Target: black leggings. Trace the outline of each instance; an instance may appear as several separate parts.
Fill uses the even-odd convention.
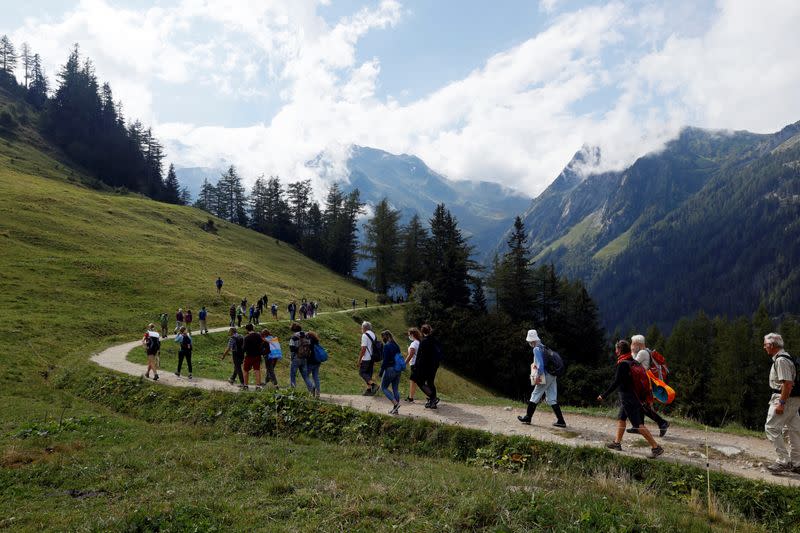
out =
[[[659,427],[664,426],[665,420],[654,410],[652,405],[647,403],[643,403],[641,407],[642,412],[644,416],[642,418],[646,416],[650,418],[657,423]]]
[[[277,376],[276,378],[275,369],[278,359],[265,358],[265,367],[267,376],[266,377],[265,382],[269,380],[276,386],[278,385]]]
[[[435,384],[435,377],[439,367],[436,363],[435,365],[420,372],[419,365],[417,365],[418,377],[417,375],[418,380],[414,380],[429,399],[433,399],[437,398],[437,392]]]
[[[241,384],[244,385],[245,383],[242,368],[243,358],[234,357],[233,360],[234,369],[230,381],[235,381],[236,377],[238,376]]]
[[[189,374],[192,374],[192,351],[185,352],[183,351],[179,351],[178,356],[178,362],[177,373],[180,374],[182,366],[183,360],[185,359],[187,363],[188,369]]]

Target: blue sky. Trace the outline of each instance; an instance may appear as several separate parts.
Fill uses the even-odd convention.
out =
[[[602,168],[619,167],[660,146],[686,124],[712,128],[773,131],[800,118],[800,70],[794,52],[800,44],[800,2],[785,0],[653,1],[578,1],[560,0],[484,2],[457,1],[349,0],[182,0],[144,1],[83,0],[74,2],[43,1],[5,5],[0,27],[18,45],[24,41],[43,56],[51,79],[74,41],[95,63],[99,78],[109,80],[129,115],[152,125],[175,163],[182,166],[216,166],[222,161],[238,164],[249,181],[261,173],[326,181],[339,178],[351,143],[418,155],[434,168],[454,179],[489,179],[533,194],[540,192],[584,143],[603,148]],[[304,164],[321,152],[328,160],[325,176]]]

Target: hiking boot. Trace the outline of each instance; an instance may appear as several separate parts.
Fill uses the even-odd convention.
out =
[[[404,401],[410,403],[414,403],[414,398],[408,397],[406,397]]]
[[[154,381],[158,381],[159,379],[159,375],[157,374],[155,374],[153,378]]]
[[[776,462],[771,464],[766,467],[769,472],[776,475],[779,474],[790,472],[792,471],[791,464]]]
[[[228,382],[230,385],[234,385],[235,380],[232,378],[231,377],[228,381]]]
[[[249,389],[248,385],[245,385],[243,384],[238,387],[242,390],[249,390]]]
[[[654,459],[658,457],[664,453],[664,449],[660,446],[658,446],[654,448],[651,448],[651,454],[647,458]]]
[[[176,377],[180,377],[180,373],[179,372],[175,372],[174,374]]]
[[[638,434],[639,432],[639,428],[637,427],[626,428],[626,433]]]
[[[373,395],[377,392],[379,387],[378,386],[375,382],[371,386],[371,394]]]
[[[437,397],[436,397],[431,400],[431,408],[435,410],[440,402],[440,399]]]
[[[562,428],[566,428],[567,426],[564,420],[556,420],[552,425],[556,427]]]
[[[613,442],[606,443],[606,447],[609,449],[613,450],[620,451],[622,450],[621,443],[611,441]]]
[[[392,414],[396,415],[400,413],[399,412],[400,405],[398,402],[397,405],[396,403],[392,409],[391,415]]]
[[[668,421],[665,421],[661,424],[659,424],[659,433],[660,437],[664,437],[665,436],[670,425]]]
[[[372,387],[368,388],[361,394],[364,396],[373,396],[374,394],[371,388]]]
[[[526,416],[519,416],[517,417],[520,422],[524,424],[529,425],[531,424],[531,418]]]
[[[188,376],[188,379],[191,380],[193,379],[192,376],[191,372]]]

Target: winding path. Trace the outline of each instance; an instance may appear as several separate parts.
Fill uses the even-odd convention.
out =
[[[410,404],[403,402],[399,416],[419,417],[438,422],[510,435],[523,435],[546,441],[573,446],[603,447],[615,431],[616,421],[606,417],[566,414],[567,429],[552,427],[553,415],[548,407],[542,403],[534,416],[533,424],[529,426],[518,423],[516,417],[525,411],[509,401],[509,406],[482,406],[444,402],[435,410],[425,409],[421,402]],[[744,477],[800,488],[800,475],[773,476],[764,467],[774,459],[774,449],[765,439],[673,426],[664,438],[657,438],[667,452],[659,459],[705,468],[706,437],[710,451],[710,469]],[[111,347],[90,357],[92,361],[103,367],[135,376],[141,376],[147,367],[128,361],[127,354],[140,344],[140,339]],[[322,400],[366,411],[385,413],[392,405],[382,396],[338,395],[322,394]],[[187,379],[177,377],[170,372],[162,372],[158,384],[170,386],[191,387],[236,393],[240,390],[224,381],[203,378]],[[622,453],[643,457],[650,451],[643,439],[635,435],[625,434]],[[210,329],[211,332],[226,331],[227,327]]]

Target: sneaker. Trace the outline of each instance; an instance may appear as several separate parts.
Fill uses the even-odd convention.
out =
[[[374,394],[371,388],[372,387],[368,388],[361,394],[364,396],[371,396]]]
[[[437,397],[433,399],[432,402],[431,408],[437,408],[438,405],[440,401],[441,400]]]
[[[232,385],[233,385],[235,380],[232,378],[228,380],[229,384]]]
[[[179,372],[175,372],[174,374],[176,377],[180,377],[180,373]]]
[[[524,424],[529,425],[531,424],[531,418],[530,418],[526,416],[519,416],[517,417],[520,422]]]
[[[635,427],[630,427],[632,428],[627,428],[626,431],[627,433],[638,434],[639,432],[639,428]]]
[[[192,374],[189,374],[188,376],[188,380],[192,380]]]
[[[392,411],[394,411],[391,413],[396,415],[400,413],[399,412],[400,404],[398,403],[393,407]]]
[[[664,437],[665,436],[670,425],[668,421],[664,421],[663,423],[659,425],[659,430],[660,437]]]
[[[249,389],[248,385],[245,385],[243,384],[238,387],[242,390],[249,390]]]
[[[371,386],[371,394],[373,395],[377,392],[379,387],[378,386],[375,382]]]
[[[406,397],[404,401],[409,403],[413,403],[415,402],[414,398],[408,397]]]
[[[658,457],[664,453],[664,449],[660,446],[651,449],[651,454],[647,458],[654,459]]]
[[[432,405],[432,401],[430,399],[425,403],[424,407],[427,409],[430,409]]]
[[[260,391],[262,390],[262,386],[260,385],[256,385],[255,389],[256,391]]]
[[[773,474],[780,474],[789,472],[793,471],[792,470],[791,464],[776,462],[771,464],[766,467],[769,472]]]
[[[158,381],[159,379],[159,375],[157,374],[155,374],[153,378],[154,381]]]
[[[567,426],[565,422],[566,421],[558,421],[558,420],[552,424],[553,426],[561,428],[566,428]]]
[[[613,450],[620,451],[622,450],[621,443],[617,442],[608,442],[610,443],[606,443],[606,447],[609,449]]]

